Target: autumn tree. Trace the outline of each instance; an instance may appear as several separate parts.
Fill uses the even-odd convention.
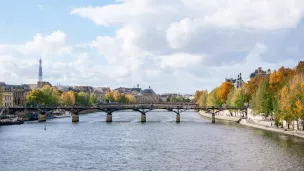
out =
[[[36,89],[31,91],[27,94],[26,99],[26,104],[29,105],[36,106],[40,105],[44,105],[45,104],[44,101],[45,103],[44,98],[45,100],[43,92],[40,90],[39,90]]]
[[[217,90],[216,94],[217,96],[220,100],[222,104],[225,104],[227,100],[227,97],[229,93],[233,86],[230,82],[223,82],[219,88]]]
[[[113,90],[115,91],[112,91],[112,95],[113,99],[115,102],[119,102],[120,98],[120,94],[117,90]]]
[[[288,129],[291,122],[294,118],[292,111],[292,95],[290,87],[287,85],[283,87],[280,93],[279,106],[279,112],[277,116],[278,117],[282,120],[284,120],[286,121],[288,125]]]
[[[69,91],[67,92],[63,92],[60,97],[60,101],[61,105],[71,106],[75,105],[76,101],[75,94],[73,91]]]
[[[134,96],[129,94],[127,96],[126,94],[127,102],[127,103],[132,104],[132,103],[136,103],[136,100]]]
[[[269,76],[257,75],[255,76],[250,80],[246,86],[246,89],[245,90],[249,97],[252,98],[256,92],[260,83],[263,78],[267,77]]]
[[[113,97],[112,93],[110,89],[108,89],[107,91],[106,89],[105,100],[109,101],[113,101]]]
[[[217,88],[213,90],[208,94],[207,103],[208,106],[221,106],[223,104],[219,98],[218,99],[217,92]]]
[[[199,99],[201,95],[201,92],[198,90],[197,89],[194,95],[194,100],[195,104],[198,104],[199,103]]]
[[[199,106],[207,106],[208,92],[209,91],[205,90],[201,92],[201,95],[199,99]]]

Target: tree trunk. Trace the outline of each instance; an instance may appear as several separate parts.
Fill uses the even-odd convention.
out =
[[[297,118],[297,130],[299,130],[299,120]]]
[[[287,123],[288,130],[290,128],[289,125],[289,123]]]

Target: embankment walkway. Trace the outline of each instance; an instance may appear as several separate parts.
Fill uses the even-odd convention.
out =
[[[223,115],[216,115],[215,118],[218,119],[230,121],[236,122],[241,124],[242,125],[252,127],[269,131],[276,132],[284,134],[298,137],[303,138],[304,138],[304,131],[294,130],[290,130],[286,131],[282,128],[278,128],[274,126],[265,126],[257,123],[252,120],[240,118],[240,117],[227,116]],[[199,114],[206,117],[211,118],[212,116],[212,114],[206,113],[204,111],[200,111]]]

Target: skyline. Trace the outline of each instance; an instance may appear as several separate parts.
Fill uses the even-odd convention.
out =
[[[143,87],[151,87],[158,93],[192,93],[198,89],[211,89],[217,86],[227,78],[235,78],[241,72],[245,79],[258,67],[274,70],[282,66],[294,68],[301,59],[303,40],[303,28],[304,2],[299,0],[283,1],[266,0],[250,1],[235,0],[233,4],[219,0],[212,3],[206,0],[187,1],[183,0],[177,1],[128,0],[114,1],[105,0],[101,2],[78,0],[43,2],[35,0],[24,2],[4,0],[0,8],[0,75],[1,81],[11,84],[36,83],[39,57],[43,59],[44,80],[53,84],[60,83],[64,85],[83,85],[115,87],[132,87],[139,84]],[[252,11],[247,13],[243,11]]]

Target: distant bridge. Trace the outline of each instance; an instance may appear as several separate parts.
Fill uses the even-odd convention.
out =
[[[79,122],[79,113],[83,111],[92,110],[96,110],[107,113],[106,122],[112,122],[112,113],[119,111],[124,111],[122,112],[131,111],[136,111],[141,113],[141,122],[146,122],[146,113],[159,110],[164,111],[172,112],[176,113],[176,122],[180,122],[180,114],[184,112],[194,111],[198,111],[202,110],[212,114],[212,123],[215,123],[215,115],[221,111],[228,110],[235,110],[243,112],[247,115],[247,107],[243,107],[227,106],[223,107],[207,106],[200,106],[196,104],[190,103],[156,103],[152,104],[106,104],[95,106],[67,106],[45,107],[9,107],[4,109],[10,113],[14,113],[18,111],[35,111],[40,112],[38,117],[38,121],[46,121],[46,116],[43,111],[50,111],[59,109],[71,112],[72,116],[72,122]],[[0,112],[3,108],[0,108]]]

